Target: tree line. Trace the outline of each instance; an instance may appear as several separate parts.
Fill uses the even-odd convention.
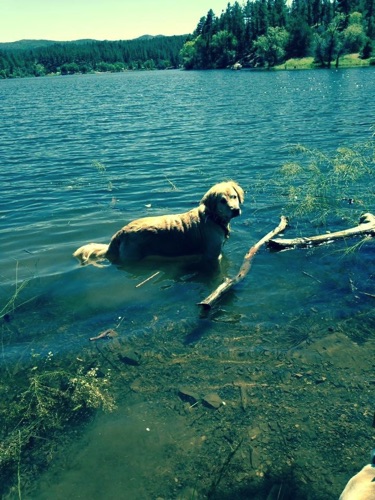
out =
[[[359,53],[363,59],[368,59],[375,64],[375,58],[371,58],[375,43],[375,0],[277,0],[248,0],[241,4],[237,1],[229,4],[217,17],[212,9],[200,19],[194,32],[190,35],[174,36],[142,37],[136,40],[114,41],[85,40],[73,42],[21,42],[10,44],[0,44],[0,78],[31,76],[41,76],[49,74],[67,74],[110,71],[177,68],[182,66],[186,69],[216,69],[230,67],[237,63],[251,67],[272,67],[289,59],[313,56],[316,63],[322,67],[330,67],[333,62],[338,67],[340,57],[346,53]]]
[[[35,76],[41,76],[58,73],[64,75],[68,74],[110,71],[115,72],[127,70],[178,68],[180,64],[180,51],[186,39],[186,35],[181,36],[170,36],[142,37],[138,39],[125,41],[104,41],[86,40],[74,42],[41,42],[25,41],[12,44],[0,44],[0,78]]]
[[[225,68],[237,62],[252,67],[272,67],[289,59],[313,56],[317,64],[323,67],[330,67],[333,62],[338,65],[340,57],[346,53],[359,53],[363,59],[370,58],[374,49],[375,27],[375,0],[294,0],[288,4],[286,0],[248,0],[242,6],[237,1],[232,4],[228,3],[226,10],[222,11],[220,16],[216,16],[212,10],[208,11],[207,15],[201,18],[193,34],[189,36],[181,52],[182,65],[187,69]]]

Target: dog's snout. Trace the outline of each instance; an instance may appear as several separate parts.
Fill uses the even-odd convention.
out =
[[[239,208],[236,208],[232,209],[232,216],[235,217],[239,216],[241,214],[241,210]]]

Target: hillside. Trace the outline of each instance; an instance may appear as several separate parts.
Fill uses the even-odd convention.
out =
[[[65,42],[46,40],[22,40],[15,42],[0,44],[0,78],[9,78],[31,76],[42,76],[50,74],[68,74],[110,71],[114,72],[128,70],[177,68],[180,64],[179,54],[186,40],[187,35],[173,36],[157,36],[145,35],[134,40],[102,41],[87,39]]]
[[[82,39],[71,41],[64,41],[46,40],[42,39],[38,40],[30,39],[24,39],[19,41],[11,42],[0,42],[0,50],[34,50],[43,47],[47,47],[56,44],[82,44],[100,42],[104,40],[86,39]],[[152,40],[152,39],[164,37],[164,35],[150,35],[146,34],[132,40]]]

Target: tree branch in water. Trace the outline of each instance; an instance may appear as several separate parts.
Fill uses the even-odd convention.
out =
[[[271,239],[267,242],[267,246],[272,249],[278,251],[288,249],[311,247],[325,243],[330,243],[336,240],[356,236],[369,235],[373,237],[375,236],[375,216],[370,213],[365,213],[360,218],[358,226],[341,231],[308,237],[301,237],[293,239],[285,239],[281,238],[275,239]]]
[[[217,287],[210,295],[198,304],[204,308],[202,309],[208,310],[217,302],[220,297],[236,284],[243,280],[248,273],[250,269],[253,258],[261,246],[266,243],[272,238],[284,230],[288,226],[288,221],[286,217],[282,216],[279,225],[273,230],[267,234],[252,247],[245,256],[243,262],[239,271],[234,278],[225,278],[224,282]]]

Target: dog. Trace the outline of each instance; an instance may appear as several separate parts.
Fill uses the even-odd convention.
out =
[[[172,258],[190,256],[197,256],[204,262],[210,263],[217,262],[221,256],[222,247],[230,232],[229,224],[231,219],[241,214],[241,206],[244,201],[244,191],[235,181],[226,181],[214,185],[201,199],[199,206],[185,213],[142,218],[129,223],[117,232],[112,238],[109,244],[90,243],[79,248],[72,254],[84,265],[91,264],[98,265],[100,261],[107,259],[113,264],[119,265],[142,260],[148,257],[155,257]]]
[[[365,466],[354,476],[349,480],[345,488],[341,494],[339,500],[375,500],[375,454],[374,456],[374,462]]]

